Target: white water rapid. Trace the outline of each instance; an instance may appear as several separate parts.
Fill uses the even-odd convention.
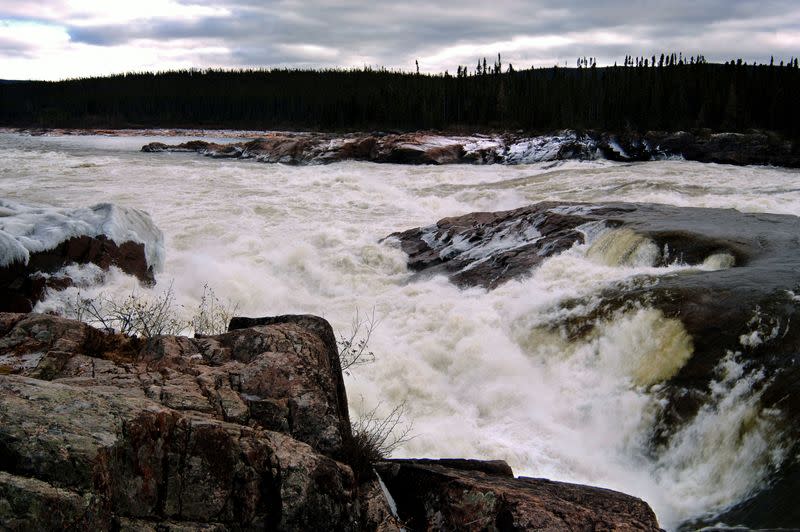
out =
[[[298,167],[211,159],[188,153],[144,154],[137,150],[148,141],[183,142],[183,138],[74,136],[32,137],[3,132],[0,136],[0,197],[26,204],[78,208],[106,202],[147,211],[164,234],[166,255],[155,292],[173,283],[178,302],[188,309],[196,307],[206,282],[220,297],[238,302],[240,315],[256,316],[311,312],[326,317],[339,332],[347,333],[355,311],[373,312],[380,321],[369,344],[377,362],[357,368],[345,379],[353,417],[380,405],[386,411],[404,400],[415,437],[402,446],[395,456],[460,457],[508,460],[516,474],[604,486],[641,497],[653,506],[663,527],[671,528],[698,515],[723,509],[763,485],[782,448],[774,426],[779,412],[757,412],[751,385],[760,375],[743,373],[734,353],[722,363],[712,402],[656,458],[647,453],[647,439],[658,407],[648,375],[670,376],[692,349],[680,325],[649,309],[634,310],[602,324],[594,338],[573,343],[544,326],[560,313],[559,300],[590,296],[606,285],[644,271],[664,272],[647,264],[646,246],[620,265],[587,243],[548,260],[525,281],[507,283],[492,291],[456,288],[444,276],[410,282],[403,252],[378,240],[392,232],[433,223],[443,217],[477,211],[509,209],[544,200],[661,202],[675,205],[736,208],[744,211],[800,214],[799,171],[764,167],[740,167],[672,161],[626,164],[598,161],[509,166],[405,166],[347,162],[323,166]],[[141,288],[131,277],[111,272],[104,286],[83,291],[123,296]],[[644,368],[643,353],[657,353],[658,368]],[[52,308],[60,303],[52,299],[38,308]]]

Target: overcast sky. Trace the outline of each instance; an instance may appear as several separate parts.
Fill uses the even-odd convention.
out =
[[[688,55],[703,53],[710,62],[740,57],[749,62],[800,56],[800,0],[741,0],[562,0],[558,1],[466,0],[446,2],[407,0],[402,2],[309,0],[0,0],[0,79],[57,79],[131,71],[218,67],[260,67],[379,66],[412,71],[417,59],[423,72],[455,71],[459,64],[473,69],[479,57],[486,56],[491,64],[498,53],[518,69],[532,66],[573,65],[578,56],[595,56],[599,65],[621,62],[626,54],[649,56],[664,51],[682,51]]]

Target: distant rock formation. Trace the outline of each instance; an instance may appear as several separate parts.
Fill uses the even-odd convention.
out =
[[[60,209],[49,207],[33,207],[9,201],[0,200],[0,301],[0,312],[29,312],[43,297],[47,289],[63,289],[74,282],[62,269],[70,264],[94,264],[105,271],[114,266],[148,284],[155,283],[154,271],[161,266],[163,258],[163,235],[145,212],[104,203],[83,209]]]
[[[800,168],[800,145],[770,133],[657,132],[615,134],[591,131],[581,132],[567,130],[549,135],[533,136],[514,134],[451,136],[431,132],[350,134],[338,135],[319,133],[268,133],[252,141],[221,144],[197,140],[175,145],[153,142],[142,147],[142,152],[196,152],[214,158],[253,159],[262,162],[305,165],[350,160],[403,164],[520,164],[571,159],[584,160],[602,158],[617,161],[644,161],[676,156],[695,161],[742,165],[763,164]]]
[[[169,336],[141,339],[106,333],[81,323],[43,314],[0,314],[0,524],[11,530],[60,530],[68,528],[99,530],[364,530],[397,531],[408,528],[435,530],[526,530],[533,526],[576,526],[587,529],[658,530],[653,512],[640,500],[608,490],[528,479],[515,480],[505,463],[391,461],[375,464],[398,505],[394,508],[375,476],[358,478],[350,467],[347,442],[352,436],[338,354],[330,324],[314,315],[235,320],[229,333],[193,339]]]

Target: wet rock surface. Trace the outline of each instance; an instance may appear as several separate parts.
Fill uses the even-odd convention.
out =
[[[106,334],[78,322],[37,314],[0,314],[0,471],[0,501],[0,523],[40,523],[44,529],[56,529],[69,523],[83,523],[91,529],[138,528],[138,522],[173,522],[190,529],[197,523],[227,529],[311,529],[319,527],[358,530],[357,490],[351,469],[337,460],[350,429],[347,411],[338,410],[341,374],[330,366],[333,354],[315,331],[302,325],[313,318],[237,331],[207,338],[159,337],[147,341]],[[56,507],[61,513],[44,513],[43,508]]]
[[[660,152],[670,155],[678,155],[693,161],[740,165],[761,165],[765,164],[795,168],[800,167],[800,145],[777,135],[765,132],[742,133],[678,132],[674,133],[648,132],[641,141],[635,138],[630,142],[623,142],[627,146],[631,146],[630,153],[636,154],[638,145],[644,144],[652,148],[648,150],[656,154]]]
[[[584,530],[655,531],[660,530],[654,514],[647,504],[636,498],[610,490],[524,477],[514,478],[510,468],[502,462],[483,462],[464,460],[389,460],[375,466],[379,475],[394,496],[398,506],[400,519],[412,530],[442,531],[447,530],[479,531],[484,530]]]
[[[64,267],[73,264],[94,264],[105,270],[114,266],[148,284],[154,283],[153,267],[147,263],[144,244],[128,241],[119,245],[104,235],[93,236],[80,236],[67,239],[51,249],[39,252],[31,253],[27,264],[18,261],[4,266],[0,266],[0,312],[30,312],[38,301],[42,300],[47,289],[60,290],[72,285],[74,281],[67,275],[57,273]]]
[[[396,239],[408,257],[408,268],[428,275],[446,273],[455,284],[463,287],[478,286],[493,288],[509,280],[530,274],[533,269],[548,257],[563,251],[584,240],[584,236],[577,228],[592,220],[573,214],[573,206],[553,203],[541,203],[517,210],[491,213],[482,212],[442,219],[433,225],[392,234],[387,239]]]
[[[695,161],[743,165],[766,164],[800,168],[800,145],[771,133],[654,132],[617,134],[591,131],[579,132],[568,130],[547,135],[535,136],[508,133],[487,135],[453,136],[432,132],[343,134],[274,132],[265,134],[253,140],[220,144],[199,140],[170,145],[158,141],[142,146],[142,152],[195,152],[214,158],[252,159],[263,162],[291,164],[322,164],[347,160],[402,164],[518,164],[571,159],[580,160],[602,158],[618,161],[644,161],[676,156]]]
[[[49,315],[0,313],[0,526],[10,530],[58,530],[69,528],[99,530],[360,530],[396,531],[408,527],[393,511],[377,478],[357,478],[348,464],[347,444],[351,431],[335,339],[327,321],[310,315],[233,320],[229,333],[197,338],[163,336],[143,340],[103,332],[82,323]],[[502,519],[522,527],[537,504],[536,515],[561,516],[558,522],[605,523],[613,518],[638,530],[640,521],[655,530],[653,513],[639,500],[593,488],[559,485],[570,503],[543,497],[524,481],[515,481],[506,463],[462,460],[421,461],[415,465],[487,493],[486,497],[510,502],[505,506],[480,510],[485,512],[504,511]],[[464,502],[450,486],[427,482],[425,493],[441,488],[437,503],[445,515],[461,515]],[[378,466],[393,483],[408,482],[404,462],[388,462]],[[403,499],[399,513],[415,516],[417,501]],[[593,498],[577,502],[579,490]],[[484,475],[503,480],[487,482]],[[549,488],[546,480],[535,484]]]
[[[490,289],[513,279],[525,279],[546,258],[592,238],[587,254],[607,266],[683,264],[687,266],[671,273],[640,275],[620,284],[599,288],[591,305],[584,299],[559,303],[570,311],[545,327],[568,341],[590,341],[600,325],[640,309],[658,309],[663,320],[677,322],[688,337],[687,359],[662,377],[638,381],[664,402],[651,436],[654,455],[667,446],[674,435],[703,409],[713,408],[721,383],[756,376],[749,392],[758,398],[758,406],[741,427],[742,436],[767,417],[779,419],[776,423],[787,458],[776,478],[783,479],[770,488],[773,501],[787,500],[785,487],[797,484],[796,462],[800,432],[800,308],[800,218],[787,215],[744,213],[728,209],[684,208],[664,205],[611,203],[596,204],[542,203],[510,211],[472,214],[440,220],[437,224],[390,235],[388,242],[395,242],[409,255],[408,266],[420,275],[444,274],[461,287],[481,286]],[[735,515],[745,515],[752,527],[768,522],[775,509],[761,502]],[[726,361],[735,361],[742,374],[732,376]],[[759,513],[758,508],[772,508]]]

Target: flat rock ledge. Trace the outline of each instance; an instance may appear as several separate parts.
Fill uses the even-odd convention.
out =
[[[143,530],[147,531],[230,530],[526,530],[531,529],[658,530],[654,515],[644,502],[629,496],[596,488],[514,478],[504,462],[442,461],[387,461],[374,465],[398,504],[395,512],[375,475],[354,474],[347,401],[333,332],[326,321],[313,315],[234,320],[228,333],[200,338],[166,336],[142,339],[103,332],[82,323],[49,315],[0,313],[0,530]]]
[[[654,513],[645,502],[621,493],[605,489],[525,477],[514,478],[512,471],[504,461],[486,462],[456,459],[438,460],[389,460],[376,465],[381,478],[395,498],[401,520],[412,530],[527,530],[562,531],[566,530],[645,531],[659,530]]]

